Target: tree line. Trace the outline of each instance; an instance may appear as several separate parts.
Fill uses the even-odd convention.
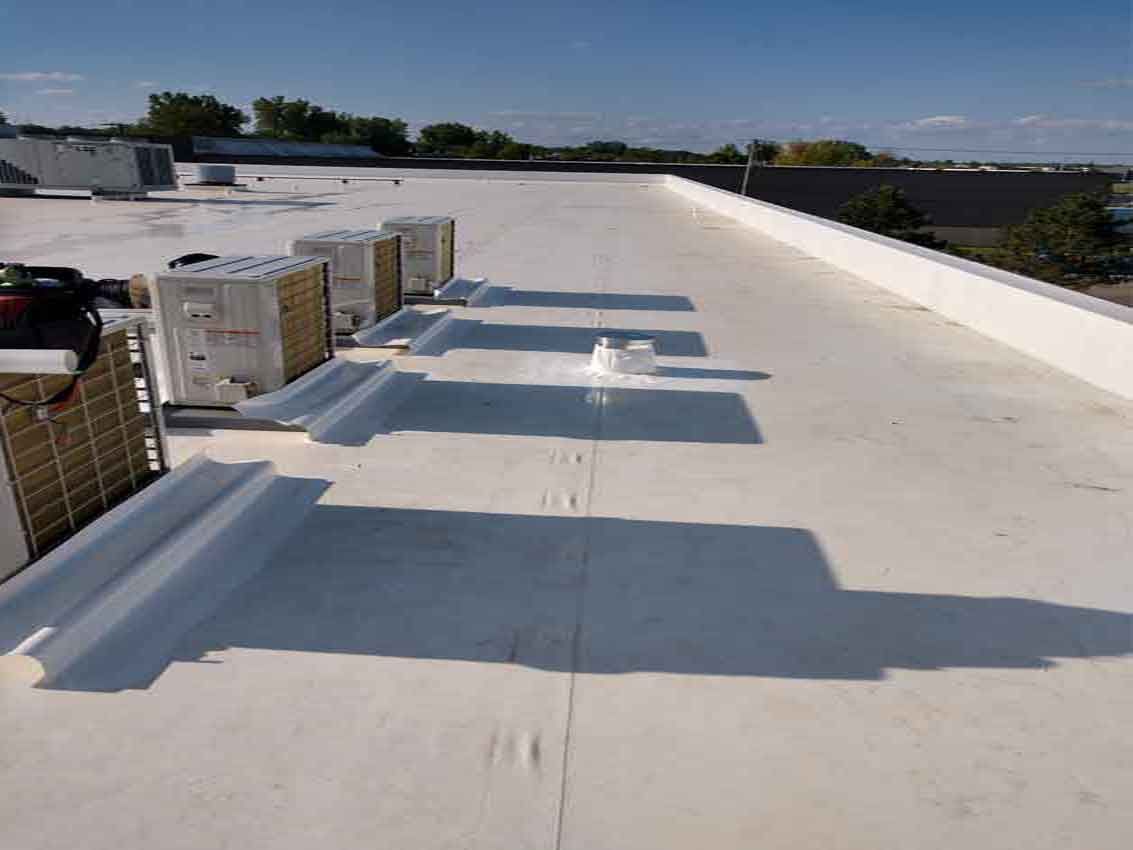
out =
[[[580,146],[548,146],[525,143],[500,130],[486,130],[455,122],[438,122],[421,128],[412,140],[407,122],[398,118],[356,115],[326,108],[303,99],[288,99],[282,96],[256,98],[251,105],[251,115],[211,95],[168,91],[149,94],[147,114],[135,122],[91,127],[20,125],[23,132],[105,135],[242,137],[247,136],[295,141],[361,145],[385,156],[426,156],[493,159],[549,159],[624,162],[655,162],[741,164],[747,161],[747,151],[734,144],[725,144],[710,153],[636,146],[615,140],[596,140]],[[756,162],[789,165],[862,166],[891,166],[911,163],[884,152],[874,153],[858,143],[836,140],[756,143],[754,153]]]

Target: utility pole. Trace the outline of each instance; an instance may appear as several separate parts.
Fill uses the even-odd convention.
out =
[[[743,178],[741,190],[741,195],[746,197],[751,173],[759,141],[758,139],[753,139],[748,146],[748,157]]]

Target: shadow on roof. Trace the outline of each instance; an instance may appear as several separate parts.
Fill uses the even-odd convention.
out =
[[[759,371],[723,369],[676,367],[663,367],[658,367],[654,374],[660,377],[746,381],[769,380],[772,376],[768,373]]]
[[[305,208],[314,208],[336,205],[331,201],[293,200],[281,199],[272,200],[262,199],[228,198],[178,198],[159,197],[147,199],[151,202],[224,206],[271,206]]]
[[[486,350],[509,350],[590,354],[599,333],[613,331],[628,331],[645,334],[654,338],[657,353],[661,355],[688,357],[706,357],[708,353],[703,336],[697,331],[647,329],[635,327],[586,327],[493,323],[472,319],[457,319],[452,321],[452,331],[444,337],[449,343],[434,353],[456,348]]]
[[[103,198],[98,202],[121,203],[130,209],[141,208],[146,204],[217,205],[228,206],[278,206],[302,208],[314,208],[334,205],[334,202],[323,201],[247,199],[241,198],[188,198],[158,197],[154,196],[127,203]],[[89,194],[37,194],[32,197],[38,199],[61,200],[79,200],[89,203],[92,199]]]
[[[735,393],[643,388],[506,384],[471,381],[426,380],[423,373],[397,372],[375,397],[357,407],[326,431],[319,442],[361,446],[380,433],[421,432],[557,437],[586,440],[745,444],[760,444],[763,439],[743,397]],[[390,398],[402,399],[390,410]]]
[[[1044,669],[1063,659],[1133,654],[1133,616],[1120,612],[1058,605],[1033,600],[847,590],[840,588],[813,534],[794,528],[331,506],[317,506],[273,561],[181,642],[175,660],[207,662],[224,677],[226,660],[206,657],[231,648],[523,665],[544,670],[607,674],[647,671],[679,674],[880,681],[890,669],[936,670],[950,668]],[[54,687],[100,690],[147,686],[148,682],[117,682],[104,674],[97,680],[74,679]],[[336,667],[345,674],[381,676],[382,667]],[[168,662],[163,658],[150,666],[152,682]]]
[[[523,289],[505,286],[491,286],[477,305],[485,307],[508,306],[579,309],[658,311],[696,311],[692,301],[685,296],[675,295],[599,292],[547,291]]]

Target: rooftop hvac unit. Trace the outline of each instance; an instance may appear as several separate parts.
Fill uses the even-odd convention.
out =
[[[403,239],[405,293],[430,295],[454,276],[454,219],[450,217],[430,216],[409,216],[389,219],[382,224],[382,229],[401,234]]]
[[[303,237],[288,244],[289,252],[293,255],[326,257],[330,259],[331,297],[335,333],[351,334],[395,313],[402,307],[402,239],[400,234],[373,230],[330,230]]]
[[[262,393],[277,390],[334,356],[334,344],[331,320],[327,259],[320,257],[241,256],[212,258],[155,275],[153,290],[168,370],[170,404],[224,408]]]
[[[78,381],[71,401],[47,407],[5,401],[0,425],[0,580],[7,578],[167,471],[163,432],[154,401],[149,341],[144,321],[134,318],[104,322],[98,357]],[[71,383],[71,375],[12,372],[8,362],[24,355],[50,352],[0,352],[0,392],[16,401],[48,399]]]
[[[152,191],[177,189],[172,148],[168,145],[116,140],[18,138],[0,138],[0,193],[30,194],[38,189],[87,190],[98,196],[135,198]]]

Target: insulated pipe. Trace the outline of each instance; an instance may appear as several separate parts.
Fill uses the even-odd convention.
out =
[[[67,349],[0,349],[0,373],[31,374],[73,374],[78,367],[78,356],[74,351]]]

